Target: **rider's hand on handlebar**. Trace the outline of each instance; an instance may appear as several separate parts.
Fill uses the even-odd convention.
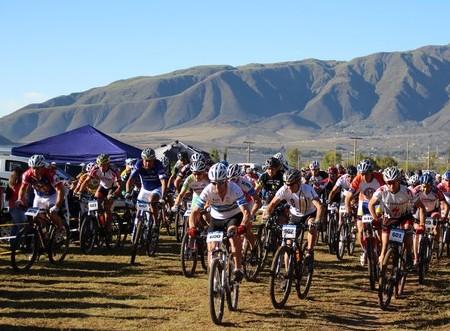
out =
[[[195,227],[191,227],[188,229],[188,233],[189,237],[194,237],[198,236],[198,231]]]
[[[425,228],[424,225],[419,225],[419,226],[416,230],[416,234],[419,235],[424,233],[425,232]]]
[[[132,196],[132,194],[128,192],[127,191],[124,195],[124,198],[127,200],[131,200]]]

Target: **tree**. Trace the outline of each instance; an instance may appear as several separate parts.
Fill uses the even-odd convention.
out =
[[[324,169],[328,168],[329,166],[333,166],[337,164],[342,162],[342,157],[341,153],[337,152],[334,150],[324,153],[326,154],[323,156],[321,168]]]
[[[300,155],[300,152],[298,148],[289,148],[286,153],[286,158],[289,166],[292,167],[297,167]]]
[[[392,157],[388,156],[383,157],[381,156],[377,156],[375,159],[375,164],[376,164],[378,168],[383,169],[388,168],[386,167],[398,166],[398,162]]]
[[[227,160],[228,149],[226,146],[223,152],[223,160]]]
[[[220,157],[219,150],[215,148],[212,148],[209,153],[212,161],[216,163],[220,161]]]

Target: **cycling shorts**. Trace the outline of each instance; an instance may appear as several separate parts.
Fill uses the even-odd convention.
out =
[[[315,218],[317,214],[317,210],[316,209],[313,213],[303,216],[300,217],[300,216],[291,215],[289,222],[289,224],[299,225],[300,224],[304,224],[311,218]],[[312,220],[308,223],[310,224],[314,222],[314,220]]]
[[[33,208],[48,209],[56,204],[57,195],[55,192],[55,194],[48,196],[43,196],[35,195],[33,202]]]
[[[150,191],[146,190],[143,187],[139,192],[139,196],[138,194],[137,200],[143,201],[146,202],[150,202],[150,200],[153,195],[158,195],[160,198],[162,195],[161,187],[159,187],[155,189]]]
[[[413,216],[411,214],[407,214],[399,218],[395,219],[393,219],[383,218],[382,225],[382,232],[385,233],[389,233],[391,228],[395,227],[400,226],[404,227],[405,225],[412,226],[414,222],[413,220]]]
[[[210,224],[208,228],[208,232],[219,231],[223,231],[229,227],[232,226],[239,226],[241,223],[243,218],[243,214],[241,212],[227,219],[216,219],[211,217],[211,219]]]
[[[370,214],[368,207],[368,201],[360,201],[359,200],[357,214],[359,220],[363,215]],[[376,204],[375,207],[376,214],[380,214],[382,213],[381,206],[380,204]]]

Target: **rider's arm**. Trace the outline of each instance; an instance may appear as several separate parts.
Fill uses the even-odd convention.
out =
[[[28,184],[23,182],[22,182],[21,186],[19,190],[18,196],[18,200],[20,200],[24,205],[26,201],[26,195],[28,187]]]
[[[242,213],[243,213],[243,217],[242,220],[241,225],[245,226],[249,223],[250,217],[250,211],[247,204],[244,204],[239,207]]]
[[[267,207],[264,212],[263,218],[266,218],[270,216],[273,212],[273,211],[276,207],[282,200],[276,196],[271,200],[271,201]]]
[[[251,211],[251,215],[256,215],[257,212],[262,205],[262,201],[259,195],[255,191],[255,193],[252,197],[254,201],[254,203]]]
[[[328,201],[333,201],[333,199],[336,193],[341,189],[340,186],[334,185],[333,189],[330,192],[328,197]]]
[[[164,198],[166,194],[167,186],[167,178],[164,177],[164,178],[160,180],[161,182],[161,190],[162,198]]]
[[[179,206],[183,198],[188,191],[189,187],[188,189],[185,185],[183,185],[181,190],[179,194],[177,196],[174,203],[174,206]]]
[[[86,178],[81,184],[78,190],[78,192],[84,192],[85,189],[88,183],[92,178],[91,175],[88,175]]]
[[[418,215],[419,219],[419,225],[421,226],[425,226],[426,213],[426,209],[424,205],[420,199],[416,199],[418,200],[414,203],[414,208],[418,209],[417,210]]]
[[[312,200],[313,205],[315,206],[317,210],[316,213],[316,217],[315,221],[316,223],[319,222],[323,211],[323,206],[320,201],[318,197]]]
[[[55,185],[56,195],[57,193],[56,200],[55,206],[59,209],[62,207],[64,200],[64,188],[62,183],[57,183],[59,184]]]
[[[370,200],[368,204],[368,208],[371,215],[373,219],[377,219],[377,217],[375,205],[378,203],[379,199],[374,195]]]

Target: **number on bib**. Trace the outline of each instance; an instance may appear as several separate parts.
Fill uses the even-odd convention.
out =
[[[284,239],[295,239],[296,237],[296,225],[283,225],[282,230],[282,235]]]
[[[219,231],[214,231],[216,232],[209,232],[207,236],[207,243],[214,242],[222,242],[223,238],[223,232]]]
[[[372,223],[373,219],[372,216],[367,214],[368,215],[363,215],[362,218],[362,222],[365,223]]]
[[[39,213],[39,208],[28,208],[26,212],[25,213],[26,216],[29,216],[34,217],[38,215]]]
[[[95,201],[89,201],[88,204],[88,210],[90,211],[94,211],[98,210],[98,201],[94,200]]]
[[[401,229],[392,229],[390,232],[389,241],[395,242],[400,244],[403,243],[404,235],[405,231]]]
[[[433,227],[434,220],[431,217],[427,217],[425,221],[425,227],[427,231],[431,231]]]

